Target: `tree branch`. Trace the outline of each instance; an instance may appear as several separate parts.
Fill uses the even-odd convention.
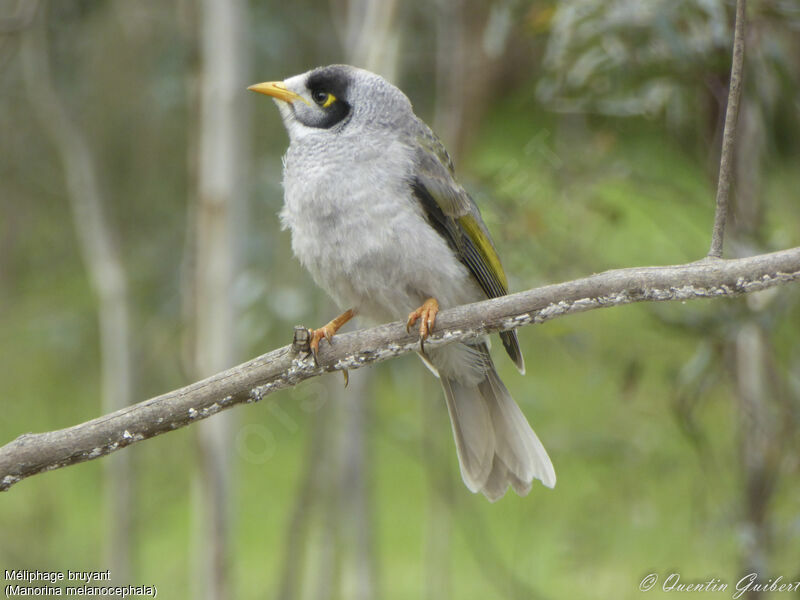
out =
[[[47,433],[24,434],[0,449],[0,491],[8,490],[12,485],[31,475],[98,458],[134,443],[199,421],[233,405],[254,402],[277,390],[289,387],[329,371],[357,368],[420,349],[416,335],[407,333],[403,323],[394,323],[336,336],[332,345],[323,344],[317,365],[302,348],[308,343],[305,328],[295,328],[295,343],[273,351],[201,381],[72,427]],[[511,295],[442,311],[438,316],[435,330],[426,342],[427,348],[545,321],[572,313],[645,301],[668,301],[741,295],[800,280],[800,247],[742,259],[703,261],[677,266],[632,268],[609,271],[581,279],[542,287]]]
[[[736,129],[741,88],[742,70],[744,59],[745,16],[746,0],[737,0],[731,72],[722,143],[716,201],[716,206],[711,245],[708,256],[718,258],[722,257],[722,250],[724,234],[728,210],[731,173],[736,134]]]

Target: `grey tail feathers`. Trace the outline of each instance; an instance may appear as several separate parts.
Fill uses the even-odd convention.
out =
[[[521,497],[530,492],[532,479],[538,479],[546,486],[552,488],[556,482],[554,469],[546,451],[518,406],[497,374],[487,352],[485,378],[476,385],[441,375],[441,379],[453,430],[463,481],[471,491],[483,493],[492,503],[501,498],[510,485]]]

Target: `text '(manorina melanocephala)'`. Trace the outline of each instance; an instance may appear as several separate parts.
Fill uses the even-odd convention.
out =
[[[432,331],[439,308],[447,308],[507,294],[507,280],[490,235],[473,200],[455,179],[453,164],[445,148],[425,123],[415,116],[409,98],[379,75],[344,64],[318,68],[282,81],[257,84],[248,89],[274,97],[291,142],[284,158],[285,203],[280,216],[284,226],[291,230],[292,250],[314,279],[345,312],[320,329],[312,330],[312,349],[317,353],[322,337],[329,341],[338,329],[355,315],[379,322],[407,319],[409,327],[419,322],[421,341]],[[520,495],[528,494],[534,477],[550,488],[556,484],[555,472],[545,449],[496,372],[486,340],[421,349],[420,357],[441,380],[453,429],[462,478],[470,491],[483,493],[492,502],[502,497],[509,485]],[[499,334],[506,351],[522,373],[525,367],[515,331]]]

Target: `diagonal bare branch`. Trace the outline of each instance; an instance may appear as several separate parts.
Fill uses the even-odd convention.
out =
[[[736,134],[736,129],[741,91],[744,56],[745,21],[746,0],[737,0],[731,72],[722,143],[716,200],[716,206],[711,245],[708,256],[714,258],[721,258],[724,234],[728,210],[731,175]]]
[[[296,330],[296,343],[273,351],[201,381],[69,428],[44,433],[26,434],[0,448],[0,491],[8,490],[14,484],[31,475],[98,458],[142,440],[183,427],[237,404],[254,402],[277,390],[293,386],[304,380],[335,370],[353,369],[419,350],[418,338],[406,332],[404,323],[396,322],[373,328],[336,336],[331,346],[323,344],[318,365],[299,349],[299,337]],[[800,280],[800,247],[741,259],[706,261],[674,266],[629,268],[609,271],[581,279],[542,287],[511,295],[442,311],[438,316],[435,330],[426,343],[426,347],[467,340],[483,335],[545,321],[572,313],[645,301],[667,301],[734,296]]]

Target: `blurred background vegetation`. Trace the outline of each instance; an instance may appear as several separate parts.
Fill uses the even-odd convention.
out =
[[[288,342],[294,324],[319,325],[338,312],[291,256],[288,233],[279,231],[281,159],[288,141],[273,103],[244,91],[250,83],[287,77],[325,63],[348,62],[380,72],[401,87],[453,152],[460,178],[479,202],[516,291],[623,266],[681,263],[704,257],[709,244],[718,153],[730,61],[733,2],[720,0],[571,0],[307,1],[1,0],[0,22],[0,444],[24,432],[63,428],[182,385]],[[346,391],[339,376],[313,380],[203,424],[154,439],[107,458],[31,478],[0,497],[0,569],[106,569],[120,584],[155,584],[161,598],[634,598],[645,574],[679,572],[684,581],[735,581],[745,573],[800,580],[800,341],[800,288],[791,286],[736,300],[637,305],[572,316],[520,332],[529,372],[524,379],[499,355],[499,371],[549,451],[560,481],[553,491],[536,485],[526,499],[510,494],[494,506],[463,488],[439,386],[413,356],[354,373]],[[751,0],[733,203],[725,255],[740,256],[800,245],[800,4],[795,0]]]

